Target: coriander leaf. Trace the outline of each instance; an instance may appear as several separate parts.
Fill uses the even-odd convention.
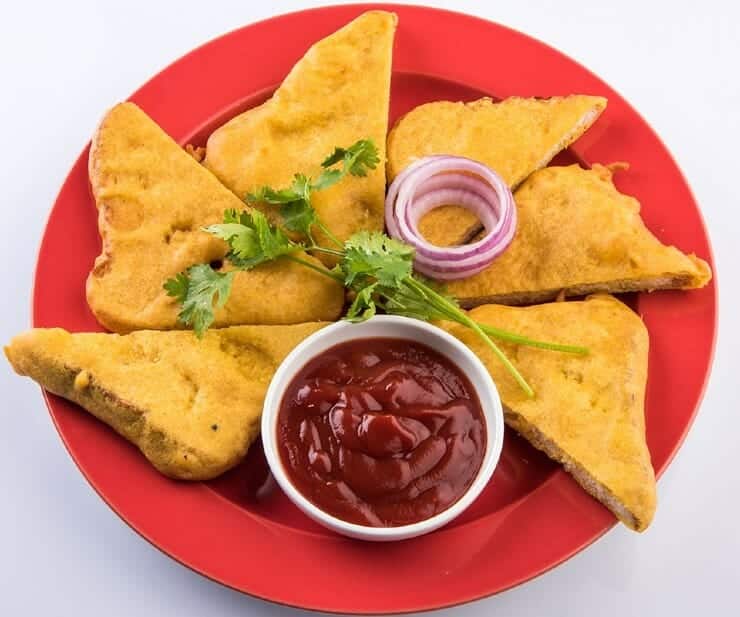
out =
[[[259,243],[262,253],[259,257],[259,263],[266,261],[270,261],[282,255],[293,253],[302,248],[301,246],[291,241],[280,228],[270,224],[266,216],[259,211],[255,210],[251,212],[252,223],[259,239]]]
[[[348,309],[344,319],[350,322],[355,323],[361,322],[371,318],[376,314],[376,305],[373,296],[377,283],[373,283],[361,289],[357,292],[353,301]]]
[[[238,257],[242,257],[246,258],[259,252],[259,242],[255,230],[240,223],[226,223],[208,226],[204,230],[225,241],[229,244],[232,253]]]
[[[310,192],[312,188],[310,180],[305,174],[295,174],[290,190],[296,195],[297,195],[299,200],[310,201]]]
[[[265,215],[258,210],[242,211],[238,216],[234,211],[227,211],[224,215],[224,223],[210,226],[204,230],[224,240],[229,244],[230,250],[226,257],[238,268],[248,270],[260,264],[300,250],[302,246],[291,241],[280,228],[271,225]]]
[[[283,225],[287,230],[302,233],[310,238],[312,237],[311,227],[317,222],[317,216],[315,211],[308,201],[302,200],[281,205],[280,212],[283,219]]]
[[[276,190],[266,186],[261,187],[258,191],[247,196],[247,201],[255,201],[280,206],[280,213],[283,218],[283,225],[287,230],[302,233],[311,238],[311,228],[316,223],[317,217],[310,201],[310,194],[313,187],[309,178],[303,174],[295,174],[291,187],[286,189]]]
[[[335,149],[321,164],[322,167],[326,168],[331,166],[343,160],[348,150],[344,148],[339,147],[335,147]]]
[[[167,280],[163,286],[168,295],[177,299],[178,303],[182,304],[187,297],[189,279],[186,273],[181,272],[174,277]]]
[[[371,140],[361,140],[346,148],[335,148],[334,152],[322,162],[324,169],[315,182],[304,174],[296,173],[290,187],[278,190],[268,186],[263,186],[246,196],[247,202],[259,202],[280,206],[280,213],[283,218],[283,225],[287,230],[302,233],[314,243],[312,233],[313,225],[318,226],[336,244],[341,244],[319,219],[311,203],[311,191],[323,190],[337,183],[347,175],[366,176],[368,169],[374,169],[380,161],[377,149]],[[341,169],[327,169],[332,165],[341,161],[343,164]]]
[[[215,271],[207,264],[201,264],[190,267],[185,273],[179,274],[165,283],[164,287],[169,295],[175,297],[182,306],[177,320],[186,325],[192,325],[199,339],[212,324],[214,320],[214,303],[216,308],[223,307],[229,296],[233,280],[234,272],[221,273]]]
[[[341,170],[335,169],[325,169],[316,181],[312,185],[313,190],[323,190],[333,185],[343,178],[343,174]]]
[[[343,148],[337,147],[332,154],[327,157],[322,163],[322,167],[328,168],[341,161],[343,162],[342,176],[348,173],[357,176],[365,176],[370,169],[374,169],[380,161],[377,148],[372,140],[368,139],[364,139],[356,142],[348,148]]]
[[[355,176],[365,176],[369,170],[375,169],[380,161],[377,148],[371,140],[361,140],[349,148],[351,155],[351,159],[345,159],[349,173]]]
[[[312,186],[309,178],[303,174],[295,174],[291,186],[288,188],[277,190],[268,186],[262,186],[256,192],[247,194],[246,199],[249,202],[261,202],[273,205],[279,205],[288,204],[301,201],[309,201]]]
[[[316,213],[311,204],[310,197],[312,186],[309,178],[303,174],[295,174],[290,190],[299,197],[296,201],[284,202],[280,207],[280,213],[283,218],[283,226],[288,230],[302,233],[311,238],[311,227],[317,221]]]
[[[414,249],[409,245],[390,238],[381,232],[370,232],[364,231],[356,234],[345,242],[345,253],[340,263],[345,279],[346,286],[352,287],[356,282],[363,286],[369,277],[381,285],[393,288],[398,287],[405,278],[411,276],[414,253]]]
[[[297,201],[303,198],[300,193],[296,193],[293,187],[279,190],[274,189],[268,186],[261,186],[256,192],[247,194],[246,199],[249,202],[261,202],[276,205]]]

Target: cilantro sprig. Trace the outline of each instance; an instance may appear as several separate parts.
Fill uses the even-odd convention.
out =
[[[323,171],[315,181],[303,174],[296,174],[290,187],[277,190],[268,186],[263,186],[246,196],[247,203],[263,203],[278,206],[282,221],[282,225],[286,230],[303,234],[314,244],[313,227],[320,229],[337,247],[342,248],[342,243],[319,218],[311,203],[311,192],[324,190],[339,182],[347,175],[363,177],[371,170],[375,168],[380,161],[377,148],[371,140],[360,140],[348,148],[338,148],[321,163]],[[334,167],[341,162],[341,168]]]
[[[534,396],[532,388],[493,339],[550,350],[578,354],[589,353],[586,348],[536,340],[474,321],[458,304],[455,298],[413,272],[414,248],[379,232],[359,232],[343,243],[334,237],[317,215],[311,204],[311,192],[325,189],[348,175],[364,176],[379,163],[377,150],[371,140],[362,140],[345,149],[337,148],[322,164],[324,171],[315,181],[297,173],[290,188],[278,190],[264,186],[246,199],[280,206],[283,227],[272,224],[259,210],[225,211],[223,223],[203,228],[209,233],[225,241],[229,248],[226,258],[235,270],[220,273],[207,264],[195,265],[164,283],[165,290],[181,304],[179,320],[201,336],[214,323],[214,309],[223,307],[229,297],[235,271],[249,269],[280,258],[292,260],[335,280],[352,292],[353,299],[345,315],[346,320],[356,322],[367,320],[379,311],[424,320],[444,320],[458,323],[472,330],[499,359],[528,396]],[[330,254],[339,261],[331,271],[303,258],[301,252]],[[313,228],[319,228],[337,245],[336,249],[320,246],[314,241]],[[299,242],[290,239],[283,229],[303,234],[305,241]],[[332,167],[341,162],[341,169]]]
[[[258,210],[245,211],[238,213],[234,210],[227,210],[224,214],[224,222],[203,228],[209,233],[225,241],[230,246],[226,257],[237,269],[248,270],[262,263],[271,261],[283,255],[291,254],[300,248],[299,244],[292,242],[281,229],[270,224],[266,216]]]
[[[191,325],[200,337],[212,324],[214,320],[214,308],[223,308],[230,294],[234,272],[221,273],[213,270],[209,264],[197,264],[166,282],[164,288],[170,296],[175,297],[182,308],[178,316],[179,320],[186,325]]]
[[[355,292],[355,297],[344,318],[356,322],[365,320],[376,314],[378,308],[389,314],[400,315],[425,321],[440,320],[456,322],[472,330],[490,349],[529,397],[534,396],[534,392],[522,375],[491,337],[509,342],[557,351],[581,354],[588,353],[585,348],[541,341],[482,324],[472,319],[459,305],[455,298],[435,288],[435,284],[425,280],[413,273],[414,248],[378,232],[358,232],[346,242],[344,255],[337,267],[343,274],[345,287]]]

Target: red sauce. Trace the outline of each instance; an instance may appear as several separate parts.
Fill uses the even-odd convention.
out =
[[[287,387],[278,416],[278,446],[282,462],[291,481],[302,494],[322,510],[346,521],[371,526],[397,526],[425,520],[446,509],[460,498],[473,481],[482,463],[486,442],[485,422],[478,397],[469,381],[452,362],[427,346],[405,340],[374,338],[352,341],[335,346],[307,363]]]

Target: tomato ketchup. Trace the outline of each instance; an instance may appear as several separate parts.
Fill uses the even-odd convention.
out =
[[[282,463],[293,485],[308,499],[324,511],[346,521],[369,526],[399,526],[427,519],[453,505],[473,482],[481,465],[486,446],[485,420],[478,397],[467,377],[447,358],[425,345],[403,339],[371,338],[342,343],[313,358],[296,374],[284,393],[278,416],[278,447]]]

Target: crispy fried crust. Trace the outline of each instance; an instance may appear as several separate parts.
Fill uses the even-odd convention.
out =
[[[616,294],[638,292],[651,292],[661,290],[689,289],[696,284],[696,276],[688,272],[675,275],[638,280],[604,281],[595,283],[529,292],[512,293],[470,298],[463,298],[459,300],[460,305],[467,309],[486,304],[497,304],[515,306],[538,304],[571,297],[578,297],[601,293],[611,293]],[[694,256],[689,254],[688,258],[703,263]]]
[[[601,295],[582,301],[553,303],[523,308],[489,305],[472,310],[470,315],[481,322],[539,339],[586,346],[590,354],[581,356],[506,344],[501,345],[534,389],[536,396],[530,400],[493,354],[468,330],[458,325],[447,325],[447,329],[474,350],[484,363],[495,381],[505,408],[506,422],[547,455],[563,464],[584,489],[600,501],[630,528],[641,532],[649,525],[654,515],[656,500],[655,478],[645,438],[644,402],[649,341],[646,328],[638,316],[614,297]]]
[[[160,472],[175,479],[203,480],[215,477],[238,463],[257,436],[265,392],[276,367],[293,347],[325,324],[316,323],[288,326],[242,326],[208,331],[200,341],[190,332],[141,331],[123,336],[112,334],[71,334],[61,329],[35,329],[15,337],[4,350],[16,373],[31,377],[47,390],[77,403],[136,445]]]
[[[393,39],[397,21],[396,14],[381,11],[371,11],[363,14],[336,32],[314,44],[295,66],[269,101],[236,117],[214,132],[208,140],[205,165],[238,195],[244,195],[263,185],[278,187],[289,186],[296,172],[316,178],[321,172],[320,163],[337,147],[346,147],[361,139],[372,138],[378,148],[381,164],[363,177],[348,177],[329,189],[316,193],[312,201],[319,215],[337,237],[343,240],[359,230],[382,230],[385,187],[385,140],[387,131]]]
[[[645,226],[639,214],[640,204],[635,198],[620,193],[614,186],[610,169],[598,164],[589,171],[574,165],[565,167],[549,167],[532,174],[516,193],[518,224],[516,235],[510,246],[486,270],[469,278],[451,282],[447,288],[467,307],[493,302],[501,304],[529,304],[553,299],[562,291],[567,297],[599,292],[618,293],[632,291],[651,291],[659,289],[690,289],[705,286],[711,278],[711,271],[707,263],[693,255],[685,255],[675,247],[663,245]]]
[[[167,329],[177,327],[178,306],[162,287],[166,280],[194,264],[224,260],[226,244],[201,230],[203,226],[221,221],[225,209],[243,209],[245,204],[220,183],[218,179],[175,143],[161,128],[133,103],[121,103],[107,113],[93,138],[89,159],[89,173],[93,194],[99,211],[98,224],[102,240],[102,250],[87,280],[87,297],[90,307],[100,322],[110,330],[124,332],[140,329]],[[226,306],[216,312],[216,326],[246,323],[277,324],[337,319],[343,306],[343,289],[331,280],[300,265],[281,260],[236,275],[230,299]]]
[[[487,98],[467,103],[443,101],[428,103],[415,108],[398,120],[388,136],[388,176],[390,181],[414,160],[433,154],[453,154],[481,161],[499,173],[513,189],[534,171],[546,166],[556,154],[577,140],[596,120],[605,108],[607,101],[602,97],[572,95],[545,99],[512,97],[497,103]],[[431,242],[438,245],[460,244],[481,229],[476,217],[467,210],[452,205],[429,212],[420,222],[420,232]]]
[[[136,445],[160,472],[177,479],[208,479],[216,476],[239,462],[257,435],[263,397],[273,372],[285,355],[300,341],[324,324],[306,324],[291,326],[244,326],[208,331],[201,342],[190,333],[142,331],[124,336],[105,334],[70,334],[60,329],[36,329],[16,337],[4,351],[17,373],[29,376],[50,391],[78,403]],[[642,530],[650,523],[655,507],[655,482],[644,437],[643,399],[647,367],[647,332],[637,316],[611,296],[596,296],[584,302],[567,302],[523,308],[488,305],[471,312],[477,320],[539,338],[589,346],[590,355],[585,357],[513,346],[503,345],[535,389],[537,398],[528,400],[504,368],[470,331],[456,324],[444,326],[477,353],[492,373],[505,406],[507,423],[571,472],[580,484],[633,529]]]
[[[649,525],[654,515],[654,504],[647,509],[643,506],[640,506],[642,518],[638,518],[606,485],[598,481],[588,470],[575,459],[553,439],[549,437],[534,424],[527,421],[524,416],[505,406],[504,410],[506,424],[512,428],[530,442],[533,446],[542,451],[549,457],[563,465],[565,469],[578,483],[587,492],[603,504],[621,521],[628,527],[636,531],[644,531]],[[649,502],[652,497],[644,501]]]

